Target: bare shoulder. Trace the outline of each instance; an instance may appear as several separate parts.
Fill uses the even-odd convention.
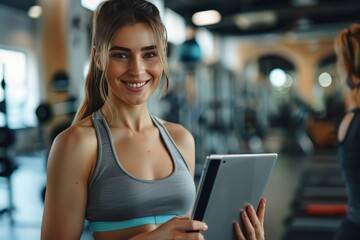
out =
[[[86,147],[90,148],[93,145],[90,145],[96,143],[96,136],[94,128],[92,124],[91,118],[88,117],[83,120],[82,121],[71,126],[62,132],[56,137],[54,141],[54,145],[60,145],[65,148],[63,149],[65,150],[69,148],[73,151],[82,150],[81,148]]]
[[[95,131],[92,122],[91,117],[89,117],[76,124],[71,126],[56,136],[51,147],[48,161],[50,166],[54,165],[57,167],[66,169],[70,168],[74,170],[82,171],[89,174],[95,162],[97,154],[97,140]]]
[[[354,116],[354,113],[352,112],[350,112],[346,114],[342,120],[338,130],[338,139],[341,143],[344,140],[347,134],[348,129],[351,123]]]
[[[176,143],[180,145],[185,145],[185,146],[194,144],[194,139],[192,133],[182,125],[177,123],[169,122],[168,121],[160,120],[162,123],[166,128]]]

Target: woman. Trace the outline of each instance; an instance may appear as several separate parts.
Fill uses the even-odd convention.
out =
[[[338,35],[335,42],[335,48],[337,56],[339,73],[346,81],[347,86],[346,91],[348,112],[343,118],[338,130],[339,150],[339,155],[342,172],[344,177],[348,195],[348,212],[336,234],[335,239],[360,239],[360,180],[359,176],[360,168],[360,150],[359,146],[360,140],[360,68],[360,25],[354,24],[348,28],[341,31]]]
[[[47,189],[42,226],[42,239],[80,239],[85,218],[89,221],[89,225],[96,240],[149,239],[203,239],[201,232],[207,229],[206,223],[191,220],[186,216],[190,211],[195,198],[195,188],[193,180],[195,164],[195,150],[192,134],[180,125],[160,120],[150,114],[147,105],[149,98],[159,86],[164,72],[165,77],[164,92],[167,88],[169,79],[166,56],[166,32],[159,16],[159,11],[153,4],[143,0],[111,0],[101,3],[94,15],[93,22],[92,51],[90,68],[86,81],[86,90],[85,97],[77,112],[72,126],[58,135],[54,142],[49,155],[47,175]],[[234,231],[238,239],[245,239],[244,235],[248,235],[248,239],[264,239],[263,223],[266,200],[262,199],[256,213],[250,205],[241,215],[246,229],[243,235],[238,223],[234,223]]]

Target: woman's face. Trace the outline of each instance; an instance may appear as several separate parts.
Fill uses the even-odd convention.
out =
[[[154,93],[160,82],[162,75],[163,69],[158,52],[156,48],[155,38],[151,29],[146,23],[138,23],[133,25],[127,26],[120,29],[116,32],[110,44],[110,49],[108,53],[108,68],[106,72],[106,77],[108,85],[109,95],[110,100],[114,103],[123,103],[131,105],[138,105],[146,103],[150,96]]]

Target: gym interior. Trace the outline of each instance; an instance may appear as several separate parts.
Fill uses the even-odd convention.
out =
[[[159,100],[158,94],[151,99],[151,112],[166,120],[181,123],[193,134],[196,144],[196,180],[200,178],[205,157],[210,154],[276,152],[279,156],[264,193],[267,198],[265,222],[265,236],[269,240],[331,239],[346,212],[347,197],[338,162],[336,133],[340,121],[346,110],[343,79],[338,77],[334,47],[334,38],[339,31],[349,25],[360,21],[360,1],[278,0],[274,1],[258,0],[239,1],[231,0],[195,1],[153,0],[160,10],[168,31],[168,61],[171,79],[168,93]],[[92,9],[100,1],[60,0],[56,1],[42,0],[0,0],[0,145],[0,240],[39,239],[44,197],[46,190],[46,168],[48,152],[54,138],[70,125],[83,94],[85,75],[90,54],[90,32]],[[194,18],[196,11],[217,10],[221,18],[218,23],[197,23]],[[85,224],[82,240],[91,240],[92,236]],[[205,18],[215,20],[219,15]]]

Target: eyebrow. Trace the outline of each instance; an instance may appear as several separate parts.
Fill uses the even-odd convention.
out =
[[[114,46],[112,47],[111,47],[109,51],[119,50],[127,52],[131,52],[131,49],[124,47],[118,46]],[[153,50],[157,48],[156,45],[152,45],[148,46],[141,48],[141,51],[144,51]]]

